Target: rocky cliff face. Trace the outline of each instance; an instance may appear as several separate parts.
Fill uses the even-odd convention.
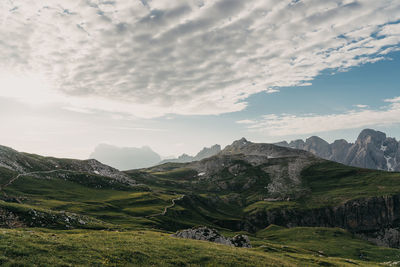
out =
[[[305,142],[301,140],[293,141],[289,143],[285,142],[276,143],[276,145],[293,148],[306,150],[322,158],[334,161],[348,165],[358,167],[374,169],[390,171],[400,171],[400,143],[393,138],[387,137],[385,133],[369,129],[365,129],[359,135],[355,143],[351,144],[344,140],[337,140],[331,144],[320,138],[315,136],[308,138]]]
[[[275,209],[262,212],[258,212],[247,217],[248,223],[241,226],[247,230],[251,230],[263,228],[271,224],[274,224],[289,227],[303,226],[312,227],[338,227],[346,229],[380,245],[400,248],[400,195],[384,196],[358,199],[349,201],[341,205],[334,207],[327,207],[311,209]]]

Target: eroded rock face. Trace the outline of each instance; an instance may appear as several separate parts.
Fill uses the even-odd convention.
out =
[[[212,242],[230,246],[239,247],[244,247],[249,248],[251,247],[249,238],[245,235],[237,235],[232,238],[227,238],[219,234],[217,230],[206,227],[197,227],[195,228],[187,229],[179,231],[172,235],[174,237],[190,239],[200,240]]]
[[[377,244],[391,247],[400,248],[400,195],[387,196],[363,198],[349,201],[341,205],[333,207],[324,207],[305,210],[289,209],[274,209],[250,215],[247,219],[250,224],[246,227],[242,226],[243,229],[253,230],[249,227],[254,227],[254,229],[260,229],[272,224],[289,227],[296,227],[300,226],[313,227],[338,227],[346,229],[363,237]]]
[[[395,138],[386,137],[386,134],[382,132],[369,129],[364,129],[359,135],[355,143],[349,143],[344,140],[336,140],[334,143],[330,144],[318,137],[309,137],[306,141],[298,140],[288,143],[284,141],[275,144],[279,146],[305,150],[310,152],[319,157],[352,166],[373,169],[392,171],[400,171],[400,144]]]
[[[322,139],[316,136],[312,136],[306,140],[305,144],[303,148],[303,149],[312,153],[322,158],[328,158],[332,153],[332,149],[329,143]]]
[[[387,228],[381,230],[377,232],[360,234],[359,236],[379,246],[382,246],[396,248],[400,248],[400,228]]]

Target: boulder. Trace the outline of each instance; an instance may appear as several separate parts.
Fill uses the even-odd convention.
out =
[[[245,235],[237,235],[232,238],[227,238],[220,234],[217,230],[203,226],[201,227],[197,227],[189,229],[181,230],[172,235],[174,237],[190,239],[200,240],[212,242],[230,246],[239,247],[251,248],[249,237]]]

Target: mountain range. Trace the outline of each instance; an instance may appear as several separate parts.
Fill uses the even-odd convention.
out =
[[[375,266],[396,264],[400,259],[400,174],[348,166],[319,157],[314,150],[307,150],[262,143],[253,143],[242,137],[215,154],[200,160],[182,163],[168,162],[147,168],[120,171],[95,160],[60,159],[19,152],[7,147],[0,147],[0,248],[0,262],[5,265],[82,266],[92,265],[121,266],[161,266],[247,265],[250,261],[252,266]],[[247,248],[233,248],[202,241],[180,239],[181,234],[170,235],[177,230],[181,233],[196,233],[202,228],[202,235],[217,232],[208,228],[218,229],[228,241],[240,236],[245,240]],[[360,135],[360,145],[369,147],[385,141],[376,141],[375,131],[365,130]],[[205,236],[189,235],[191,238],[205,240]]]
[[[221,146],[217,144],[210,147],[205,147],[199,152],[194,156],[186,155],[188,154],[183,154],[177,158],[168,159],[162,160],[159,164],[167,163],[168,162],[185,163],[194,161],[198,161],[208,157],[214,156],[215,155],[221,151]]]
[[[205,147],[194,156],[183,154],[177,158],[170,158],[162,160],[162,157],[148,146],[144,146],[139,148],[133,147],[121,147],[105,144],[99,144],[90,155],[90,157],[120,170],[127,170],[132,169],[145,168],[164,163],[169,162],[183,163],[201,160],[214,155],[221,151],[221,145],[214,145],[210,147]]]
[[[354,143],[350,143],[343,139],[336,140],[331,144],[317,136],[313,136],[304,140],[299,139],[290,142],[284,141],[276,143],[274,145],[308,151],[321,158],[341,163],[347,165],[357,167],[389,171],[400,171],[400,143],[395,138],[387,137],[385,133],[371,129],[365,129],[359,135],[357,139]],[[205,147],[194,156],[183,154],[180,157],[161,160],[161,156],[147,146],[139,148],[129,147],[122,148],[105,144],[99,144],[90,157],[120,170],[127,170],[132,169],[145,168],[169,162],[178,163],[185,163],[197,161],[213,156],[221,152],[221,146],[217,144],[210,147]]]
[[[319,157],[345,164],[350,166],[389,171],[400,171],[400,144],[395,138],[387,137],[385,133],[371,129],[364,129],[359,135],[357,139],[354,143],[349,143],[344,139],[337,140],[330,144],[324,140],[317,136],[312,136],[304,141],[300,139],[289,142],[284,141],[275,144],[280,146],[309,151]]]

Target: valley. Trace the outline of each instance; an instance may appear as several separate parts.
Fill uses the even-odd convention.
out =
[[[34,253],[45,266],[50,259],[39,258],[49,253],[60,255],[61,251],[52,251],[51,245],[44,248],[42,254],[30,246],[52,235],[58,236],[57,246],[66,246],[69,239],[89,238],[93,242],[104,242],[103,250],[113,249],[107,241],[99,241],[99,232],[123,242],[135,244],[138,238],[151,247],[151,242],[160,242],[167,246],[157,248],[169,251],[139,250],[132,248],[122,252],[126,257],[101,259],[112,266],[114,260],[122,264],[151,264],[159,261],[171,266],[177,264],[161,255],[175,253],[174,260],[181,259],[182,265],[217,264],[226,254],[235,253],[232,264],[259,266],[277,265],[292,266],[307,262],[312,266],[326,265],[341,266],[356,264],[366,266],[394,264],[400,260],[399,248],[400,194],[400,174],[352,167],[318,158],[309,152],[267,144],[258,144],[242,139],[234,142],[216,155],[199,161],[184,163],[167,163],[149,168],[120,172],[98,162],[52,159],[9,150],[8,156],[2,159],[1,176],[0,225],[3,229],[0,235],[0,246],[6,246],[10,254],[4,253],[2,261],[6,264],[28,261],[27,255]],[[249,236],[253,248],[231,248],[203,241],[187,240],[178,240],[169,236],[172,232],[198,226],[205,226],[217,229],[229,237],[241,232]],[[208,255],[212,247],[218,247],[219,255],[212,260],[207,258],[185,262],[172,248],[181,251],[180,247],[192,246]],[[90,253],[100,261],[104,252],[95,252],[89,244],[85,249],[72,248],[70,253],[82,261],[77,263],[73,256],[65,257],[64,262],[53,259],[55,265],[75,262],[74,265],[85,265],[85,259],[80,253]],[[21,243],[18,247],[5,241],[18,237]],[[20,250],[31,252],[18,256],[9,256]],[[11,165],[10,158],[18,159]],[[254,257],[254,264],[250,264],[249,259]]]

